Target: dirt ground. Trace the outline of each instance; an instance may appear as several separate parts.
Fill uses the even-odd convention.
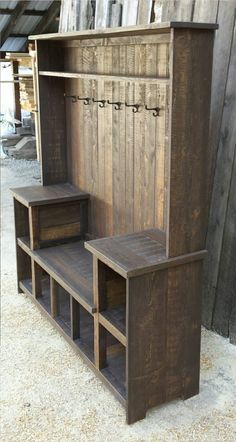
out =
[[[1,165],[2,240],[1,257],[1,287],[2,291],[1,308],[2,359],[1,368],[1,440],[5,442],[12,441],[25,441],[50,442],[56,441],[69,442],[75,441],[148,442],[200,441],[215,442],[219,441],[236,442],[236,348],[225,339],[206,330],[202,329],[201,384],[200,394],[186,401],[178,400],[154,409],[148,412],[146,419],[131,426],[125,425],[125,413],[122,407],[63,339],[46,320],[32,303],[23,295],[17,295],[15,257],[13,207],[9,188],[39,183],[39,167],[36,161],[14,160],[4,159]]]

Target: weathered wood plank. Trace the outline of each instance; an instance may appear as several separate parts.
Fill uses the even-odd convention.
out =
[[[235,88],[236,66],[236,29],[235,27],[229,67],[227,84],[225,93],[224,106],[221,127],[219,145],[217,155],[211,204],[208,227],[206,246],[209,252],[204,268],[204,285],[203,308],[203,323],[206,327],[210,328],[212,324],[212,316],[214,308],[220,261],[227,207],[228,198],[231,180],[236,134],[235,120],[236,110],[236,93]],[[227,294],[225,296],[227,300]]]
[[[122,5],[119,3],[115,3],[111,5],[111,12],[110,27],[117,27],[121,25],[122,15]]]
[[[100,370],[106,366],[106,330],[100,325],[99,320],[99,312],[105,308],[106,285],[105,282],[105,268],[104,264],[99,261],[96,257],[93,257],[93,300],[97,311],[94,315],[94,354],[95,366]]]
[[[132,112],[131,108],[127,108],[126,111],[125,127],[126,141],[126,148],[125,171],[125,180],[126,184],[125,189],[125,196],[126,230],[127,233],[134,231],[134,129],[135,119],[136,115]],[[130,72],[134,72],[135,60],[135,47],[128,44],[126,51],[126,58],[127,56],[126,64],[127,76]],[[126,82],[126,94],[125,98],[128,105],[135,104],[135,97],[134,84],[131,82]]]
[[[193,19],[194,22],[198,22],[215,23],[216,21],[219,3],[219,0],[214,0],[209,2],[209,0],[195,0],[194,4]]]
[[[95,17],[95,29],[106,28],[109,26],[110,16],[111,0],[100,0],[96,2]]]
[[[162,0],[158,1],[158,0],[156,2],[156,9],[157,9],[159,5],[160,9],[162,6],[162,15],[161,19],[163,22],[170,21],[184,21],[188,22],[192,21],[193,8],[194,2],[193,0],[180,0],[176,1],[174,0]]]
[[[151,22],[151,13],[153,1],[151,0],[139,0],[138,9],[137,20],[137,24],[147,24]]]
[[[220,136],[220,132],[222,116],[222,111],[224,104],[224,100],[228,71],[230,54],[233,34],[234,26],[234,21],[236,4],[236,0],[229,0],[228,2],[220,1],[216,20],[219,25],[219,29],[215,35],[214,50],[213,67],[212,86],[211,107],[210,130],[210,141],[212,148],[212,158],[209,160],[212,165],[212,183],[213,181],[213,177]]]
[[[66,145],[66,127],[65,123],[66,119],[64,97],[64,80],[59,78],[50,78],[38,76],[39,94],[39,112],[41,153],[42,171],[42,185],[61,183],[67,181],[67,168]],[[63,50],[57,45],[46,42],[40,41],[37,44],[37,62],[38,70],[44,70],[56,69],[63,70],[64,66],[63,58]]]
[[[123,28],[125,26],[136,25],[137,23],[138,8],[138,4],[139,0],[125,0],[123,4],[122,20],[122,24]]]
[[[229,336],[231,341],[236,341],[236,319],[233,312],[234,300],[236,297],[236,147],[234,147],[234,155],[233,166],[231,172],[230,186],[228,200],[227,211],[225,215],[224,232],[222,240],[222,246],[220,258],[220,262],[218,264],[218,275],[212,326],[213,330],[222,335],[227,337]],[[236,100],[228,100],[231,103]],[[229,127],[233,128],[233,124]],[[224,167],[227,168],[227,167],[224,163]]]

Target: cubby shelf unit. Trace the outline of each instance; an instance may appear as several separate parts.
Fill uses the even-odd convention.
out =
[[[15,213],[18,281],[19,292],[25,292],[115,395],[125,407],[128,424],[145,417],[148,409],[164,402],[181,397],[185,399],[199,393],[199,377],[202,263],[206,254],[205,237],[209,204],[210,153],[208,139],[213,42],[216,24],[171,23],[105,30],[34,36],[37,50],[42,186],[13,189]]]

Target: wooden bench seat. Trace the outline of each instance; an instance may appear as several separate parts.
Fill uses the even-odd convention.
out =
[[[90,253],[85,250],[83,241],[78,241],[74,242],[32,251],[29,247],[28,241],[23,238],[17,238],[18,245],[32,257],[35,262],[51,276],[87,310],[92,314],[95,310],[93,303],[93,284],[92,261],[92,257]]]
[[[203,250],[174,258],[167,258],[163,238],[163,234],[157,229],[150,229],[142,232],[99,239],[87,242],[85,242],[85,248],[95,255],[98,259],[125,278],[141,275],[153,271],[172,266],[178,265],[182,262],[185,263],[205,256],[206,252],[207,251]]]

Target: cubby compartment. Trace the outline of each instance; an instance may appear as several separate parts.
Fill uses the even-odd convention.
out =
[[[51,277],[51,315],[64,331],[70,336],[71,334],[71,319],[70,294],[62,287]]]
[[[26,292],[31,295],[32,295],[32,272],[31,259],[29,255],[18,245],[17,246],[16,252],[17,254],[17,264],[18,280],[19,288],[21,292]]]
[[[124,278],[107,266],[104,265],[105,281],[105,285],[104,290],[99,294],[103,298],[100,303],[101,307],[99,313],[100,321],[106,329],[107,328],[112,334],[112,330],[109,326],[109,323],[118,330],[120,336],[121,335],[126,336],[126,279]],[[124,339],[125,338],[121,339],[123,344]]]
[[[14,198],[14,202],[15,222],[15,230],[16,238],[23,238],[24,242],[29,246],[30,242],[29,225],[29,215],[28,208],[19,201],[18,200]]]
[[[104,366],[101,370],[101,372],[104,376],[112,385],[115,389],[121,395],[123,399],[126,399],[126,348],[112,335],[103,327],[101,333],[102,333],[106,344],[105,345]]]
[[[93,316],[89,313],[72,297],[71,299],[72,305],[71,311],[72,313],[72,338],[77,345],[90,360],[94,363],[94,320]]]
[[[35,285],[36,295],[37,300],[44,308],[48,313],[51,313],[50,300],[50,277],[48,273],[41,268],[37,263],[32,264],[36,267],[35,271],[36,277],[36,281]]]

